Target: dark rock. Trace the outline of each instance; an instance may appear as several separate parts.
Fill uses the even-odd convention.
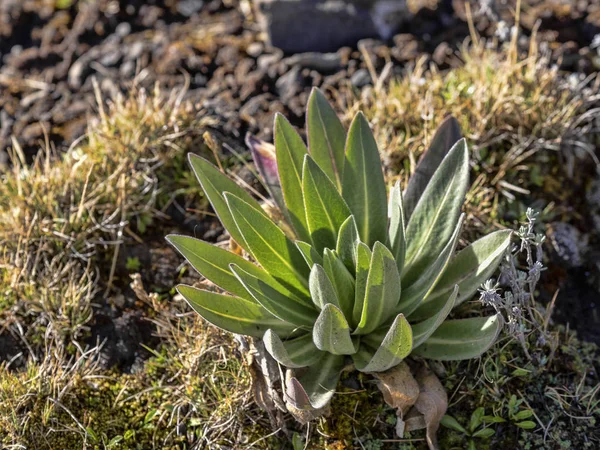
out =
[[[301,71],[299,67],[295,66],[289,71],[283,75],[277,80],[275,85],[278,93],[280,97],[284,102],[288,100],[294,96],[298,91],[302,89],[303,85],[303,80],[301,75]]]
[[[0,334],[0,363],[10,361],[18,355],[23,352],[23,345],[16,339],[12,335],[8,334]],[[26,358],[19,358],[24,361]]]
[[[259,23],[268,35],[270,44],[287,52],[295,53],[312,51],[321,52],[334,51],[343,46],[354,46],[358,40],[368,37],[390,38],[401,23],[411,17],[405,0],[258,0],[257,5]]]

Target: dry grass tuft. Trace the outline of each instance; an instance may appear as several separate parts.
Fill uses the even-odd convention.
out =
[[[473,226],[499,226],[498,202],[507,204],[535,189],[550,191],[560,188],[555,171],[561,165],[567,165],[566,175],[573,174],[573,164],[579,159],[587,160],[591,166],[595,161],[594,151],[598,129],[594,123],[600,116],[599,78],[580,79],[575,75],[563,77],[534,44],[526,57],[517,60],[514,48],[498,51],[488,48],[485,42],[480,41],[475,44],[465,44],[455,57],[461,62],[459,66],[446,72],[439,72],[435,66],[426,66],[425,59],[419,60],[407,75],[385,87],[364,91],[349,108],[348,116],[363,109],[373,127],[393,179],[399,175],[405,182],[416,166],[416,162],[429,143],[438,125],[447,114],[455,115],[472,150],[473,186],[468,196],[467,209]]]
[[[27,165],[17,139],[13,139],[12,168],[0,178],[0,252],[1,288],[5,293],[0,319],[6,326],[22,324],[13,330],[34,354],[34,347],[41,351],[40,329],[77,339],[90,316],[92,297],[102,291],[108,293],[113,280],[116,259],[125,236],[131,237],[139,242],[148,227],[165,216],[164,211],[177,195],[198,191],[185,168],[185,150],[198,141],[200,128],[210,123],[208,118],[197,118],[193,111],[181,101],[184,91],[176,91],[167,99],[157,90],[150,95],[141,88],[128,96],[109,100],[107,110],[100,101],[100,119],[91,124],[87,136],[63,155],[56,154],[48,143],[31,165]],[[29,341],[29,333],[37,334],[37,342]]]

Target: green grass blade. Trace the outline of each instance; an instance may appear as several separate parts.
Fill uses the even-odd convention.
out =
[[[378,148],[367,121],[362,113],[358,113],[351,124],[346,145],[346,156],[342,188],[342,195],[355,218],[361,240],[371,247],[377,241],[386,242],[387,232],[387,195]]]

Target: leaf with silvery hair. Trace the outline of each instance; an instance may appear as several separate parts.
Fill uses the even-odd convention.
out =
[[[314,323],[313,334],[313,341],[319,350],[325,351],[337,355],[351,355],[357,351],[350,333],[350,327],[344,316],[343,312],[337,307],[331,303],[327,303],[323,308],[317,319]]]
[[[429,359],[442,360],[458,360],[476,358],[489,349],[495,341],[501,329],[502,319],[499,315],[487,317],[478,317],[445,321],[421,346],[413,350],[413,354]]]
[[[388,316],[397,304],[401,293],[400,276],[397,269],[396,263],[390,251],[380,242],[376,242],[374,246],[366,285],[365,295],[361,317],[359,322],[354,332],[355,334],[364,335],[368,334],[377,328]]]
[[[344,356],[325,353],[321,359],[316,363],[310,366],[307,371],[298,378],[294,377],[289,378],[286,383],[286,397],[294,407],[303,410],[321,409],[327,405],[334,393],[342,371],[344,367]]]
[[[342,195],[355,218],[360,238],[369,246],[373,246],[377,241],[386,243],[387,231],[387,198],[386,188],[377,145],[366,119],[362,113],[358,113],[352,123],[349,130],[346,145],[346,155],[342,187]]]
[[[410,179],[404,195],[405,212],[407,220],[409,219],[425,189],[444,158],[450,150],[462,137],[459,125],[454,117],[449,116],[440,125],[433,138],[430,146],[423,155],[415,171]]]
[[[287,340],[282,340],[274,331],[269,329],[263,336],[263,341],[268,352],[272,355],[275,360],[284,366],[290,368],[299,368],[309,366],[319,361],[323,356],[323,352],[317,349],[313,342],[312,335],[308,334]]]
[[[456,303],[458,305],[470,298],[481,284],[490,277],[497,268],[510,244],[512,231],[508,230],[502,230],[490,234],[476,241],[459,252],[449,263],[439,281],[431,293],[411,316],[414,320],[428,318],[437,307],[443,303],[455,285],[459,286],[459,294]]]
[[[251,253],[265,270],[269,272],[272,276],[287,287],[293,289],[300,294],[308,295],[308,277],[309,271],[302,255],[298,249],[279,227],[268,218],[258,213],[247,203],[236,196],[227,192],[224,196],[233,218]]]
[[[261,337],[268,329],[273,329],[278,335],[286,337],[292,335],[297,327],[276,317],[271,314],[257,302],[207,291],[184,285],[179,285],[176,290],[185,298],[189,305],[205,319],[217,327],[233,333],[257,337]]]
[[[364,353],[360,355],[363,359],[353,357],[357,369],[363,372],[383,372],[398,364],[411,353],[413,342],[413,336],[411,327],[403,315],[399,314],[395,319],[383,337],[377,332],[370,334],[363,338],[364,344],[376,350],[369,360]]]
[[[466,143],[463,139],[454,146],[444,159],[432,177],[407,224],[406,235],[407,244],[404,269],[402,275],[403,286],[409,286],[420,276],[427,266],[434,262],[448,242],[454,231],[460,215],[468,185],[469,177],[468,154]]]
[[[329,104],[324,95],[317,89],[312,89],[307,106],[306,125],[310,154],[318,165],[334,184],[340,190],[343,177],[344,165],[344,152],[346,137],[346,132],[335,112]]]
[[[316,251],[321,254],[325,248],[335,248],[340,227],[350,214],[348,206],[328,177],[312,159],[309,155],[305,155],[302,174],[302,189],[308,229]]]
[[[285,201],[288,217],[300,240],[311,243],[311,241],[306,220],[302,188],[302,172],[305,155],[308,153],[305,145],[301,138],[289,122],[281,114],[276,114],[274,129],[276,153],[276,157],[282,192]]]
[[[254,198],[253,198],[244,190],[212,164],[202,157],[190,153],[188,158],[190,163],[197,178],[200,183],[205,194],[223,225],[232,237],[242,248],[251,253],[242,235],[239,231],[224,198],[224,193],[229,192],[235,195],[244,201],[252,208],[266,217],[266,213]]]

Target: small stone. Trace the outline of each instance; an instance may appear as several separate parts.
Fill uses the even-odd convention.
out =
[[[352,75],[350,80],[352,85],[357,88],[361,88],[371,83],[372,82],[371,77],[367,69],[359,69]]]
[[[571,224],[563,222],[554,222],[549,225],[549,237],[553,247],[560,259],[568,266],[574,268],[582,266],[585,261],[584,257],[587,250],[588,237]]]
[[[261,55],[263,51],[264,48],[262,43],[258,42],[254,42],[250,44],[249,44],[246,49],[246,53],[250,56],[255,58]]]
[[[333,72],[339,70],[341,67],[341,56],[337,53],[325,53],[310,52],[306,53],[301,53],[284,59],[283,62],[290,66],[299,66],[302,68],[306,68],[316,70],[320,72]]]
[[[204,4],[203,0],[179,0],[177,3],[177,10],[182,16],[189,17],[200,12]]]
[[[131,25],[127,22],[123,22],[118,24],[115,30],[115,32],[118,36],[122,38],[128,36],[131,32]]]
[[[285,102],[296,94],[303,86],[301,72],[300,68],[298,66],[294,66],[290,71],[283,75],[277,80],[275,85],[278,93],[281,99]]]

